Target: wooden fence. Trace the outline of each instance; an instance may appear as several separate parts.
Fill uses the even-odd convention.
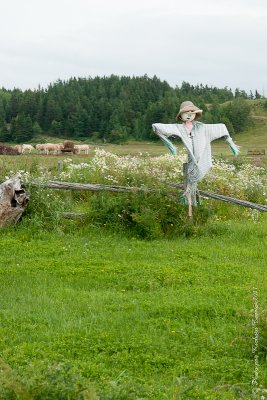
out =
[[[159,189],[144,188],[136,187],[120,186],[100,184],[85,184],[68,182],[56,181],[49,181],[45,183],[32,182],[31,185],[34,186],[44,187],[49,189],[70,190],[78,190],[93,191],[126,192],[158,192],[161,190]],[[222,201],[257,210],[263,212],[267,212],[267,206],[243,200],[210,192],[201,190],[199,190],[198,193],[205,198],[209,198]],[[173,187],[179,190],[184,190],[184,184],[177,184],[168,182],[164,182],[160,181],[168,186]],[[175,194],[171,193],[169,194],[173,196]],[[166,194],[166,191],[163,192]]]

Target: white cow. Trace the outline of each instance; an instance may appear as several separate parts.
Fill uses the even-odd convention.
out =
[[[89,154],[89,145],[87,144],[82,144],[80,145],[74,145],[74,150],[78,152],[78,154],[81,154],[83,151],[85,154]]]
[[[22,146],[21,150],[22,154],[27,153],[32,153],[30,152],[34,151],[34,147],[32,145],[28,144],[22,144]]]

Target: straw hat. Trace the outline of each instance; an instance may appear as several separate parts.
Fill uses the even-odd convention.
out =
[[[179,112],[176,117],[176,120],[181,120],[181,114],[185,112],[191,112],[196,114],[195,119],[197,119],[201,116],[202,112],[202,110],[201,110],[197,107],[190,101],[186,101],[181,104]]]

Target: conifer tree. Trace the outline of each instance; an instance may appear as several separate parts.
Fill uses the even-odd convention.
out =
[[[21,143],[26,142],[32,139],[33,135],[33,129],[31,117],[28,115],[23,114],[19,114],[14,118],[12,119],[11,124],[11,136],[13,141],[17,143]]]

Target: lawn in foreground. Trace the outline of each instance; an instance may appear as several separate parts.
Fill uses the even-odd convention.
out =
[[[255,307],[258,311],[257,326],[259,332],[256,353],[259,361],[257,387],[267,387],[265,348],[267,343],[266,326],[266,233],[264,224],[237,224],[229,221],[207,229],[207,235],[197,238],[153,241],[149,242],[94,231],[75,232],[67,235],[54,232],[33,232],[23,226],[0,233],[0,287],[1,293],[0,304],[0,399],[115,399],[120,400],[154,399],[252,399],[252,380],[255,375],[255,358],[252,352],[255,330],[252,324]]]

